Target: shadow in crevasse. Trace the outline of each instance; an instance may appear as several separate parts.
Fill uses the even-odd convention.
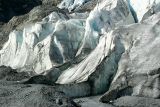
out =
[[[138,18],[136,13],[132,6],[131,5],[130,0],[126,0],[128,1],[130,10],[133,17],[135,21],[136,24],[138,22]]]

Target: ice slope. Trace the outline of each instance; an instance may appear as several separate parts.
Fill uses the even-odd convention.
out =
[[[152,10],[153,14],[154,13],[154,9],[153,8],[156,4],[160,3],[160,0],[128,0],[130,6],[136,14],[138,16],[136,16],[139,22],[140,21],[141,21],[144,15],[148,10]]]
[[[95,8],[88,14],[88,12],[80,13],[68,13],[65,15],[61,13],[57,12],[52,13],[41,21],[24,27],[24,31],[15,30],[9,34],[9,40],[5,44],[2,50],[0,50],[0,65],[12,66],[12,68],[19,69],[24,68],[28,71],[32,71],[36,74],[46,74],[46,70],[62,65],[67,62],[71,62],[75,60],[76,57],[82,56],[86,56],[82,61],[74,65],[63,71],[56,83],[64,84],[73,83],[79,83],[85,81],[87,81],[90,76],[97,71],[98,66],[105,62],[105,67],[103,68],[105,72],[109,72],[112,68],[108,68],[111,66],[115,69],[111,72],[109,76],[114,74],[117,69],[119,58],[124,50],[118,51],[122,49],[118,47],[116,51],[118,54],[111,51],[115,51],[114,45],[118,45],[115,43],[113,43],[114,37],[111,36],[111,31],[121,26],[135,23],[135,17],[132,12],[131,6],[138,17],[139,21],[148,9],[145,8],[149,6],[154,6],[152,1],[143,1],[144,3],[143,7],[139,6],[140,2],[133,0],[128,1],[126,0],[99,0]],[[72,10],[78,6],[85,4],[89,0],[63,0],[59,5],[60,8],[64,8],[70,10]],[[110,60],[105,60],[108,55]],[[141,9],[145,11],[140,14]],[[160,1],[155,1],[156,4]],[[114,56],[118,55],[118,58]],[[101,80],[97,83],[101,82]]]
[[[109,90],[101,99],[101,101],[106,102],[116,99],[120,97],[128,95],[131,96],[149,97],[156,98],[160,98],[160,62],[159,64],[160,56],[159,58],[160,52],[159,50],[160,46],[160,12],[154,15],[153,15],[144,21],[140,24],[136,24],[120,28],[114,31],[123,38],[124,38],[128,45],[128,49],[126,46],[125,49],[126,51],[123,53],[118,65],[118,69],[116,74],[112,82]]]
[[[4,45],[3,49],[0,51],[1,55],[0,61],[1,61],[0,65],[3,65],[10,66],[13,68],[21,68],[26,67],[31,70],[35,71],[38,75],[39,74],[43,72],[48,69],[52,68],[52,67],[57,65],[62,64],[71,59],[73,59],[74,55],[75,53],[76,55],[76,50],[78,50],[81,39],[82,40],[84,33],[84,29],[85,21],[81,20],[76,20],[72,19],[70,20],[66,20],[64,15],[59,13],[59,14],[53,12],[41,22],[38,22],[30,26],[26,27],[25,27],[23,31],[16,31],[16,30],[10,33],[8,42]]]
[[[107,57],[111,52],[112,51],[113,51],[115,43],[114,45],[113,40],[115,38],[110,35],[112,34],[108,34],[106,35],[100,39],[100,41],[96,48],[91,52],[92,53],[88,55],[86,59],[85,59],[81,62],[73,67],[66,70],[61,74],[57,81],[57,83],[63,84],[72,83],[79,83],[87,80],[90,75],[94,72],[99,64],[101,64],[101,63],[105,57]]]
[[[63,0],[58,6],[59,8],[64,9],[68,9],[70,11],[75,10],[73,9],[77,8],[81,6],[85,3],[89,1],[92,1],[90,0]]]
[[[88,52],[89,51],[95,48],[97,45],[98,44],[100,35],[102,35],[118,26],[130,24],[134,23],[134,19],[129,9],[128,4],[125,0],[103,0],[97,4],[93,11],[91,11],[89,16],[86,20],[85,32],[84,39],[83,39],[81,48],[78,50],[77,55],[86,51]]]
[[[160,3],[160,0],[123,0],[129,3],[127,4],[129,5],[131,10],[134,12],[135,12],[135,16],[139,22],[142,20],[143,16],[148,10],[152,10],[153,14],[154,13],[154,9],[153,9],[155,5],[158,5],[156,4]],[[90,0],[64,0],[59,4],[59,8],[65,9],[64,8],[69,10],[70,11],[81,6],[87,2],[92,1]],[[114,5],[116,6],[116,3],[114,3],[118,1],[114,0],[97,0],[98,3],[101,3],[102,2],[101,6],[99,6],[99,8],[103,8],[106,4],[107,3],[111,3],[111,5]],[[111,6],[113,7],[115,6]]]
[[[24,67],[31,70],[38,74],[45,73],[44,71],[56,66],[57,66],[74,59],[77,55],[81,55],[81,49],[86,48],[91,51],[93,49],[98,45],[99,37],[109,30],[107,29],[112,29],[116,25],[120,25],[133,23],[134,21],[127,5],[127,3],[122,0],[112,0],[108,2],[104,1],[96,6],[94,10],[90,13],[87,19],[86,18],[87,13],[83,13],[75,15],[75,16],[68,14],[68,16],[64,15],[65,14],[53,12],[47,17],[42,20],[42,22],[38,22],[32,25],[25,27],[23,31],[16,31],[11,32],[8,42],[4,46],[2,50],[0,51],[1,55],[1,65],[11,66],[13,68],[22,68]],[[86,1],[79,2],[75,1],[75,3],[81,3]],[[113,5],[108,6],[111,2]],[[89,63],[91,59],[87,59]],[[70,16],[70,19],[66,18]],[[99,58],[97,61],[98,62]]]

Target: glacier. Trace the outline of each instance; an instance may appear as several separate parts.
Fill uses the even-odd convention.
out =
[[[128,0],[128,1],[130,5],[133,9],[137,16],[136,16],[139,22],[141,21],[145,13],[149,10],[153,11],[151,12],[154,13],[154,6],[158,4],[159,2],[160,4],[160,0]]]
[[[100,36],[101,35],[113,28],[115,24],[120,25],[134,23],[134,21],[126,3],[122,0],[118,1],[114,0],[113,5],[111,5],[111,9],[108,5],[112,1],[103,2],[97,5],[94,10],[90,13],[88,18],[87,12],[81,15],[80,14],[72,15],[72,14],[67,16],[61,13],[53,12],[47,17],[42,20],[42,22],[38,22],[32,25],[29,25],[24,28],[23,31],[16,31],[11,32],[8,41],[0,52],[1,54],[1,65],[11,66],[11,67],[16,69],[19,68],[27,68],[29,72],[29,70],[33,71],[38,74],[45,73],[45,71],[49,69],[60,65],[68,61],[73,60],[77,56],[81,54],[89,54],[81,51],[87,49],[91,51],[97,46]],[[117,10],[120,9],[125,9],[126,13]],[[114,13],[119,12],[119,17]],[[124,4],[124,7],[119,6]],[[67,18],[70,17],[70,19]],[[75,17],[80,17],[78,18]]]
[[[125,49],[126,50],[122,55],[120,60],[118,64],[118,69],[116,74],[114,78],[108,91],[101,97],[101,101],[104,102],[108,102],[108,101],[116,99],[117,97],[126,96],[137,96],[142,97],[140,96],[147,97],[156,98],[160,98],[160,89],[159,91],[160,84],[159,86],[160,80],[160,74],[159,67],[160,69],[159,56],[160,52],[159,54],[160,34],[160,13],[151,16],[140,24],[136,24],[128,26],[115,30],[116,33],[114,35],[117,33],[123,37],[121,38],[125,38],[125,40],[128,45]],[[115,96],[111,97],[111,94]],[[127,36],[127,38],[124,37]]]
[[[75,20],[73,19],[66,21],[65,16],[61,14],[53,13],[52,13],[41,22],[36,23],[33,25],[25,27],[23,31],[16,31],[16,30],[10,33],[9,39],[0,52],[1,54],[1,65],[11,66],[13,68],[21,68],[25,66],[30,69],[34,71],[35,71],[35,73],[39,74],[52,67],[66,62],[68,60],[72,59],[79,45],[78,45],[81,40],[82,40],[83,36],[85,21],[81,20]],[[6,54],[4,54],[8,52],[10,53]],[[56,35],[57,37],[54,36]],[[71,50],[73,51],[68,51]]]
[[[102,93],[108,89],[111,81],[113,78],[112,84],[117,83],[118,79],[124,71],[122,63],[126,61],[125,66],[130,60],[124,58],[126,53],[130,53],[137,50],[132,50],[133,40],[131,39],[139,39],[140,31],[138,35],[132,38],[132,35],[129,35],[131,31],[127,29],[128,31],[122,29],[123,35],[120,35],[120,28],[130,28],[134,27],[141,28],[142,25],[144,28],[143,23],[146,23],[146,27],[151,29],[156,24],[150,19],[148,19],[151,23],[143,21],[143,17],[147,12],[151,10],[151,13],[154,14],[154,9],[155,5],[159,4],[160,0],[140,0],[142,1],[134,0],[98,0],[95,6],[93,4],[93,10],[89,11],[81,12],[77,12],[76,9],[81,7],[87,3],[89,3],[93,0],[62,0],[58,7],[66,12],[65,14],[61,12],[53,12],[48,16],[41,20],[41,21],[24,26],[23,30],[16,29],[9,34],[9,38],[0,51],[0,65],[10,66],[14,69],[18,69],[20,73],[21,72],[31,72],[35,75],[47,75],[48,70],[52,69],[57,68],[66,64],[67,62],[72,64],[61,71],[60,70],[60,75],[53,75],[53,78],[58,78],[54,82],[57,84],[61,84],[62,86],[66,84],[78,84],[88,82],[92,82],[93,93],[96,94]],[[149,38],[148,36],[149,41],[155,37]],[[133,55],[133,61],[136,56]],[[145,50],[142,50],[141,53],[145,52]],[[140,41],[145,42],[141,38]],[[111,91],[115,89],[110,88]],[[140,48],[136,49],[140,51]],[[144,35],[140,36],[143,38]],[[144,70],[145,74],[147,72]],[[139,83],[137,87],[139,88]],[[136,94],[137,92],[132,93]],[[155,19],[156,21],[159,19]],[[143,63],[146,64],[147,62]]]

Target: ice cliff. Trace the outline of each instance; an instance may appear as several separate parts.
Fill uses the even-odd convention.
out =
[[[79,16],[78,15],[79,19],[75,18],[70,15],[67,16],[61,13],[52,12],[52,13],[41,21],[34,24],[28,25],[21,31],[14,31],[10,33],[9,39],[1,51],[1,65],[10,66],[14,68],[21,68],[26,67],[36,72],[37,74],[44,73],[44,71],[62,64],[66,62],[74,59],[77,55],[81,54],[81,51],[86,49],[90,50],[94,49],[97,45],[99,40],[100,35],[102,35],[111,29],[115,26],[127,24],[134,23],[132,16],[125,1],[121,0],[118,2],[114,0],[112,5],[108,5],[112,1],[103,2],[97,5],[94,10],[90,13],[88,18],[84,19]],[[65,2],[75,5],[67,1],[62,1],[62,3]],[[126,11],[119,11],[124,9]],[[69,19],[66,17],[72,17]]]

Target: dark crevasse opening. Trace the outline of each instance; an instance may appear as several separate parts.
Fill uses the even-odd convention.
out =
[[[132,6],[130,4],[130,0],[128,0],[130,10],[133,17],[135,21],[135,23],[138,23],[138,18],[136,13]]]

